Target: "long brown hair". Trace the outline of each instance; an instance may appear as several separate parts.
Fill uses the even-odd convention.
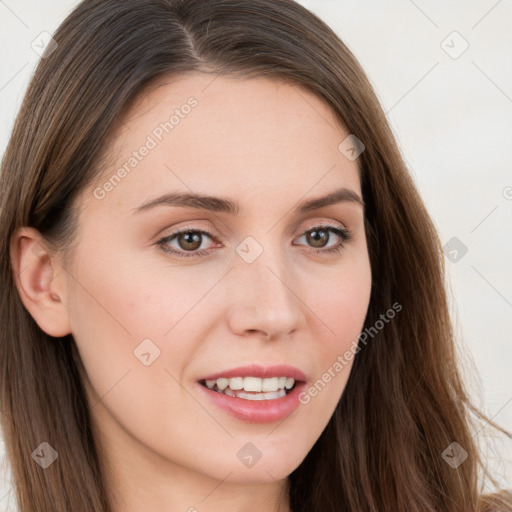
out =
[[[28,225],[38,230],[52,247],[66,254],[73,241],[79,213],[74,207],[76,198],[101,172],[101,156],[114,126],[131,102],[156,78],[194,70],[212,73],[276,77],[307,87],[331,106],[340,122],[366,146],[359,162],[373,284],[365,327],[374,326],[391,304],[399,303],[404,309],[357,354],[346,388],[330,422],[306,458],[290,476],[290,499],[293,512],[353,510],[359,512],[436,512],[512,510],[511,494],[484,496],[478,474],[488,474],[471,431],[473,421],[485,421],[504,432],[471,404],[458,371],[444,283],[444,257],[438,235],[405,165],[372,87],[354,56],[326,24],[303,7],[290,0],[85,0],[68,16],[53,36],[58,45],[42,58],[29,85],[2,162],[0,229],[1,255],[0,412],[5,441],[21,512],[112,511],[81,378],[83,367],[72,335],[54,339],[42,331],[24,307],[16,288],[15,273],[9,254],[9,241],[18,228]],[[58,451],[58,461],[44,470],[32,460],[31,452],[45,440]],[[470,455],[457,469],[450,466],[441,454],[455,441]]]

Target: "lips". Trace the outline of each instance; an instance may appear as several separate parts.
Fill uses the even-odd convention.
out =
[[[255,364],[239,367],[211,374],[201,378],[200,381],[213,380],[220,378],[247,377],[267,378],[284,376],[288,378],[292,378],[297,381],[306,381],[306,377],[304,373],[297,368],[287,365],[278,365],[266,366]]]
[[[241,420],[256,423],[270,422],[281,420],[293,412],[299,405],[298,395],[305,386],[306,377],[304,373],[296,368],[286,365],[265,366],[253,364],[208,375],[198,380],[201,389],[214,404],[229,414]]]

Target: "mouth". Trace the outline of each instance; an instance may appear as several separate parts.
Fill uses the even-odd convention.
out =
[[[203,377],[197,381],[199,389],[206,399],[216,407],[235,418],[242,421],[252,423],[268,423],[282,420],[298,409],[301,404],[299,396],[306,386],[307,377],[303,372],[294,367],[287,365],[264,366],[256,364],[252,364],[240,367]]]
[[[227,378],[223,377],[215,379],[204,379],[199,381],[200,384],[212,391],[229,396],[251,401],[266,400],[274,400],[282,398],[294,390],[298,382],[293,377],[279,376],[263,378],[249,376]]]

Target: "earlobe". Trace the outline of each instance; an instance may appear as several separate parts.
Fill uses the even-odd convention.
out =
[[[23,226],[11,238],[10,250],[15,282],[21,299],[24,305],[41,329],[48,334],[54,337],[61,337],[71,333],[65,291],[66,277],[64,272],[60,267],[60,262],[45,243],[44,239],[37,229]]]

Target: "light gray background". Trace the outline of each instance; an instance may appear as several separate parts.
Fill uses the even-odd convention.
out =
[[[456,236],[469,250],[457,263],[446,259],[451,307],[462,361],[469,368],[463,373],[475,403],[508,430],[512,430],[512,124],[512,30],[512,4],[511,0],[459,1],[365,0],[301,0],[302,4],[316,13],[331,26],[358,58],[366,71],[386,112],[410,170],[439,231],[443,245]],[[16,112],[39,57],[30,46],[42,31],[52,33],[77,1],[0,0],[0,154],[4,151]],[[489,442],[489,466],[502,485],[512,489],[512,442],[488,429],[474,433],[480,443]],[[4,458],[4,483],[0,488],[0,509],[6,510],[13,496],[8,479],[8,467]],[[497,454],[507,459],[499,462]],[[467,42],[468,48],[458,57]]]

